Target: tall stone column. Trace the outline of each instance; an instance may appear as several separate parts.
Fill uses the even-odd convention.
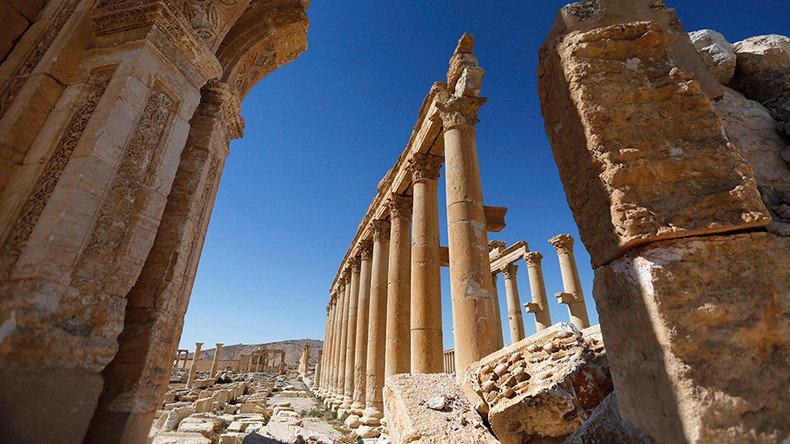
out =
[[[389,238],[390,224],[386,221],[372,221],[373,239],[374,239],[371,277],[370,306],[366,371],[366,405],[361,421],[365,426],[374,427],[380,424],[380,420],[383,416],[383,394],[385,358],[386,324],[387,294],[387,282],[389,247]],[[365,430],[360,435],[368,434]]]
[[[561,234],[549,239],[549,243],[556,249],[558,255],[564,289],[564,293],[572,295],[572,297],[567,299],[563,298],[562,302],[568,305],[569,314],[571,322],[581,330],[590,326],[582,288],[573,251],[574,240],[569,234]]]
[[[358,302],[360,282],[360,257],[353,257],[349,259],[351,274],[351,288],[346,329],[346,353],[344,374],[343,395],[343,401],[338,411],[338,418],[343,419],[350,413],[351,405],[353,401],[354,387],[354,377],[355,373],[354,369],[355,359],[357,321],[358,315]]]
[[[200,360],[200,356],[201,350],[203,343],[198,342],[196,345],[195,350],[189,372],[186,387],[188,388],[192,388],[194,384],[195,378],[196,376],[197,364]]]
[[[360,246],[360,261],[359,293],[357,304],[356,338],[354,372],[354,388],[351,407],[351,413],[344,423],[350,428],[355,428],[360,425],[360,419],[365,407],[366,389],[366,372],[369,322],[369,306],[372,262],[373,242],[369,240],[362,240]]]
[[[492,285],[495,305],[496,321],[495,320],[496,325],[500,326],[497,337],[497,349],[501,349],[504,345],[504,340],[502,332],[502,325],[500,304],[497,281],[498,283],[498,273],[492,273]]]
[[[528,274],[532,299],[530,303],[524,304],[526,311],[534,314],[535,318],[536,332],[541,331],[553,324],[552,323],[546,293],[541,262],[543,257],[541,253],[537,252],[529,252],[525,254],[524,259],[528,267]]]
[[[524,339],[525,335],[523,317],[521,311],[521,306],[517,282],[517,274],[518,266],[514,264],[508,264],[502,271],[505,283],[506,294],[508,310],[508,317],[511,340],[511,344]]]
[[[211,377],[217,376],[216,375],[216,374],[219,362],[221,359],[221,351],[224,344],[220,343],[216,343],[216,348],[210,372]]]
[[[333,347],[333,352],[331,368],[331,373],[329,383],[329,395],[327,398],[327,405],[331,408],[334,404],[338,394],[337,387],[337,381],[339,370],[340,360],[341,328],[343,320],[343,306],[345,299],[345,277],[341,277],[339,286],[337,291],[335,312]]]
[[[345,368],[347,352],[348,328],[348,319],[351,294],[351,276],[350,269],[344,271],[344,280],[343,309],[339,331],[340,339],[338,345],[338,360],[336,382],[336,395],[331,406],[334,410],[338,410],[344,401],[345,387]]]
[[[323,350],[319,350],[315,367],[314,374],[313,384],[311,388],[315,391],[319,390],[320,383],[320,379],[322,376],[321,372],[322,368]]]
[[[456,367],[458,375],[462,375],[467,366],[498,349],[502,332],[501,324],[497,325],[497,298],[490,279],[489,251],[480,175],[475,139],[475,124],[478,108],[486,101],[476,97],[483,71],[476,64],[464,67],[449,98],[439,105],[443,124],[445,149],[448,234]],[[471,43],[466,44],[463,37],[450,65],[453,69],[455,59],[471,56]],[[469,83],[476,79],[478,83],[476,87]],[[448,72],[448,81],[455,77]]]
[[[394,374],[409,373],[410,369],[410,352],[411,348],[410,327],[411,298],[410,294],[411,278],[411,244],[410,233],[412,206],[412,198],[392,194],[386,203],[390,213],[390,241],[387,290],[387,308],[385,366],[385,378]]]
[[[321,398],[325,397],[327,365],[326,361],[331,353],[331,342],[333,297],[332,295],[326,309],[327,317],[323,342],[322,354],[319,359],[319,363],[321,367],[320,379],[318,376],[318,371],[316,376],[317,386],[317,393]]]
[[[443,371],[441,284],[439,250],[440,244],[438,210],[437,181],[443,157],[418,154],[409,160],[408,168],[412,175],[413,201],[413,220],[411,258],[411,373],[439,373]]]

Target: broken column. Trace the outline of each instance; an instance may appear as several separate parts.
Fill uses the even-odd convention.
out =
[[[475,127],[478,109],[486,100],[478,97],[484,72],[472,50],[474,42],[472,35],[463,34],[451,59],[447,75],[449,97],[438,104],[443,126],[446,172],[447,217],[454,338],[455,344],[456,368],[460,371],[472,362],[498,349],[502,328],[496,321],[496,298],[490,277],[489,252],[481,183],[475,139]],[[441,353],[440,349],[437,364],[441,366]]]
[[[560,265],[564,291],[557,296],[560,302],[567,305],[571,322],[581,330],[590,326],[582,288],[574,255],[573,251],[574,239],[569,235],[565,234],[561,234],[549,239],[549,243],[554,247],[557,252]]]
[[[443,158],[436,156],[417,154],[410,160],[409,169],[412,175],[413,199],[413,218],[411,256],[411,328],[411,373],[437,373],[442,371],[442,334],[441,283],[439,249],[440,245],[439,231],[437,181]]]
[[[518,266],[511,263],[501,270],[505,281],[506,296],[507,300],[509,326],[511,338],[511,343],[517,342],[524,338],[525,334],[523,318],[521,311],[521,307],[517,283],[517,274]]]
[[[215,376],[217,371],[219,362],[221,359],[221,350],[224,344],[220,343],[216,343],[216,346],[214,355],[210,371],[211,378]]]
[[[529,252],[525,254],[524,259],[528,267],[528,274],[530,285],[530,290],[532,298],[532,302],[524,304],[526,311],[534,314],[535,320],[536,332],[539,332],[548,327],[552,324],[550,314],[550,310],[548,304],[542,270],[542,254],[538,252]]]
[[[195,350],[190,368],[186,385],[187,388],[192,388],[194,384],[197,368],[197,363],[199,362],[200,358],[201,349],[203,344],[198,342],[195,347]]]
[[[720,118],[713,111],[711,99],[722,96],[721,85],[708,85],[712,76],[695,51],[674,12],[657,2],[600,0],[595,3],[578,3],[562,8],[540,52],[539,90],[545,126],[570,206],[595,270],[595,296],[621,416],[657,442],[714,442],[775,441],[790,435],[786,412],[790,411],[790,397],[776,395],[786,391],[788,324],[777,317],[789,311],[790,277],[790,239],[759,230],[772,221],[759,195],[753,173],[724,132]]]

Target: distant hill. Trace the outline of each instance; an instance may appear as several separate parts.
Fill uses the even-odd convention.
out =
[[[260,347],[265,347],[271,349],[284,349],[286,352],[286,363],[293,366],[297,365],[300,358],[304,342],[309,343],[310,349],[310,365],[314,365],[317,361],[318,353],[323,347],[323,341],[310,339],[295,339],[290,340],[258,344],[246,344],[224,345],[222,348],[220,358],[222,360],[236,360],[240,354],[247,354]],[[201,351],[201,360],[213,360],[215,348],[207,349]],[[190,359],[193,353],[189,353]]]

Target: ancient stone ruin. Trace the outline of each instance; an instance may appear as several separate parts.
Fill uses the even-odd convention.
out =
[[[294,350],[275,344],[177,348],[209,220],[230,141],[242,136],[241,101],[256,83],[307,50],[308,0],[9,0],[4,2],[0,46],[0,441],[19,443],[241,443],[252,442],[393,443],[786,442],[790,439],[790,321],[790,37],[766,34],[731,43],[713,29],[686,32],[675,10],[658,0],[587,0],[562,6],[539,52],[538,91],[546,130],[570,208],[594,270],[593,295],[601,325],[591,325],[570,235],[556,234],[541,253],[522,241],[509,245],[488,236],[505,229],[506,207],[485,206],[475,138],[484,76],[470,34],[462,35],[451,57],[445,80],[431,85],[406,146],[382,180],[329,287],[324,343],[301,343]],[[553,295],[568,311],[550,314],[542,263],[553,247],[562,275],[562,289]],[[440,267],[449,267],[454,348],[443,350]],[[437,180],[444,167],[448,246],[441,246]],[[524,261],[531,300],[523,303],[517,281]],[[502,319],[496,289],[500,273],[504,280],[507,319]],[[522,306],[535,324],[536,334],[527,337]]]

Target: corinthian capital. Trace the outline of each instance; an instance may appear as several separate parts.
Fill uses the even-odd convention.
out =
[[[516,277],[518,266],[512,263],[511,263],[502,268],[502,273],[505,279],[511,279]]]
[[[572,254],[573,250],[574,240],[571,235],[565,234],[560,234],[549,239],[548,242],[554,247],[558,254]]]
[[[389,211],[391,219],[395,219],[404,217],[406,218],[410,217],[412,210],[413,198],[404,196],[398,194],[392,193],[387,200],[386,204]]]
[[[408,160],[407,169],[411,174],[413,181],[424,180],[436,180],[439,176],[439,172],[444,160],[444,158],[440,156],[434,156],[426,154],[416,154]]]
[[[360,240],[359,252],[362,260],[368,260],[372,259],[373,242],[369,240]]]
[[[466,96],[449,96],[448,99],[436,103],[445,131],[449,130],[460,125],[467,125],[471,126],[478,122],[477,113],[479,109],[487,100],[487,98],[482,98]]]
[[[353,257],[349,258],[349,266],[351,270],[352,273],[359,273],[360,271],[360,256],[355,256],[357,257]]]
[[[525,261],[529,267],[540,266],[543,256],[540,252],[527,252],[524,256]]]
[[[374,242],[377,241],[389,239],[390,229],[390,222],[383,220],[375,220],[371,222],[373,234]]]

